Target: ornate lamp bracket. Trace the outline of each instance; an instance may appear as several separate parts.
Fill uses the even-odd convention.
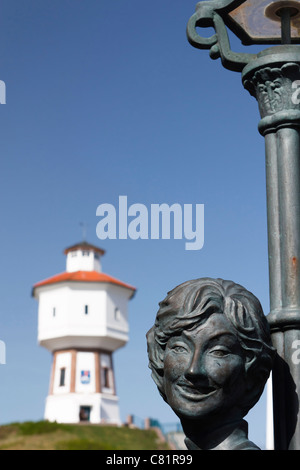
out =
[[[252,60],[258,57],[256,54],[244,53],[236,53],[231,50],[227,29],[222,16],[232,10],[241,3],[241,0],[210,0],[199,2],[196,6],[196,13],[189,19],[187,27],[187,37],[191,45],[199,49],[210,49],[210,56],[213,60],[220,58],[224,67],[232,71],[241,72],[246,65]],[[208,38],[200,36],[197,32],[197,27],[213,27],[216,33],[212,36]]]

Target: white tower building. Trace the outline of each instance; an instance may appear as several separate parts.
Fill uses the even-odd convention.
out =
[[[46,400],[45,419],[62,423],[76,423],[80,421],[89,421],[93,423],[109,423],[120,424],[120,418],[118,400],[116,393],[112,353],[127,343],[129,331],[127,305],[135,292],[135,288],[106,274],[101,271],[100,259],[105,251],[86,242],[82,242],[66,249],[66,271],[34,284],[32,295],[39,301],[38,316],[38,340],[40,345],[48,349],[53,355],[49,394]]]

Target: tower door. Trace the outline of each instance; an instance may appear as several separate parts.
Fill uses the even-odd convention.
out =
[[[79,416],[80,422],[89,422],[90,420],[91,406],[80,406]]]

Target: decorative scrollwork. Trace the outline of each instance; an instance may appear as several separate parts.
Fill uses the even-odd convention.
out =
[[[245,66],[252,60],[256,58],[257,54],[241,53],[236,53],[231,50],[227,30],[223,19],[221,15],[235,8],[242,0],[209,0],[200,2],[196,6],[196,13],[190,19],[187,26],[187,36],[191,45],[199,49],[210,49],[210,58],[215,59],[221,58],[224,67],[233,71],[242,71]],[[197,32],[197,27],[213,27],[216,33],[212,36],[208,38],[200,36]]]

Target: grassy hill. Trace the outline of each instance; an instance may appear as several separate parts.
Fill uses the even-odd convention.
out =
[[[168,449],[168,445],[160,440],[156,432],[152,430],[131,429],[127,427],[121,427],[98,425],[70,425],[51,423],[44,421],[34,422],[14,423],[7,425],[0,426],[0,450],[163,450]]]

